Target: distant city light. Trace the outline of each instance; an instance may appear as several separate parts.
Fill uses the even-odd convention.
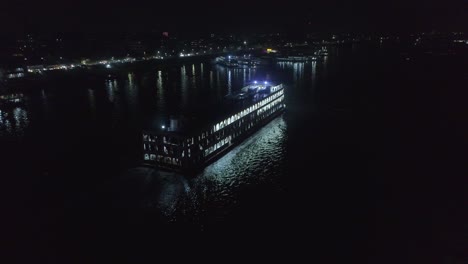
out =
[[[107,63],[106,68],[111,68],[111,66],[112,65],[108,64]]]
[[[163,129],[165,129],[165,126],[163,125],[160,127]]]
[[[268,84],[267,80],[266,82],[265,80],[264,84]]]
[[[257,81],[254,81],[254,84],[257,84]]]

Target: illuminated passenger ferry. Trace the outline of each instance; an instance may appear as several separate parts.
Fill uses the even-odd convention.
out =
[[[216,107],[216,111],[211,111],[209,115],[202,118],[205,122],[184,121],[183,119],[172,119],[169,123],[161,125],[157,130],[144,130],[142,136],[143,158],[145,164],[176,171],[187,172],[197,171],[224,154],[281,113],[285,110],[283,84],[271,84],[267,82],[255,82],[241,89],[238,93],[227,96],[221,105]]]

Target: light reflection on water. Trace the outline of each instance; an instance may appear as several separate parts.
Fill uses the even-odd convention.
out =
[[[135,74],[133,73],[129,73],[127,77],[127,80],[125,80],[123,90],[124,90],[124,94],[123,96],[119,96],[119,100],[124,101],[128,110],[128,111],[132,117],[138,116],[139,112],[138,106],[139,104],[139,92],[138,94],[139,84],[134,80],[135,78]],[[122,107],[118,107],[116,108],[122,112],[118,115],[118,117],[122,117],[123,115],[122,111]],[[121,89],[120,86],[119,89]]]
[[[226,70],[228,71],[228,94],[231,94],[232,90],[232,78],[231,74],[232,74],[230,69]]]
[[[181,82],[181,107],[182,109],[186,109],[188,102],[188,95],[189,97],[188,90],[188,78],[185,65],[184,64],[181,68],[180,78]]]
[[[316,80],[317,64],[316,60],[315,62],[314,60],[311,65],[312,73],[312,75],[311,76],[314,81]]]
[[[0,136],[23,136],[25,132],[25,128],[27,128],[29,124],[30,120],[29,121],[28,112],[24,108],[20,107],[16,107],[8,110],[0,110]]]
[[[156,91],[156,96],[157,100],[156,101],[157,111],[161,113],[163,110],[165,106],[164,94],[163,83],[164,85],[162,72],[160,69],[157,74]]]

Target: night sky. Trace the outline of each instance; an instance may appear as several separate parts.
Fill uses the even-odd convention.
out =
[[[448,1],[424,0],[409,1],[405,0],[385,1],[359,0],[355,1],[323,0],[253,1],[240,0],[236,1],[192,1],[185,3],[181,1],[113,1],[109,0],[99,1],[77,1],[47,0],[41,1],[20,0],[5,2],[0,10],[1,31],[19,32],[38,31],[132,31],[165,30],[196,32],[217,31],[302,30],[306,26],[315,31],[339,30],[348,31],[393,31],[397,32],[423,30],[466,30],[468,23],[466,12],[468,5],[467,0],[452,0]]]

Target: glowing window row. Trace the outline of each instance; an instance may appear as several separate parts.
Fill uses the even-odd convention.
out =
[[[273,93],[283,88],[283,85],[282,84],[275,86],[271,87],[271,92]]]
[[[213,131],[216,132],[220,130],[245,116],[271,102],[284,94],[284,90],[281,90],[275,94],[243,110],[237,114],[236,114],[213,126]],[[277,87],[281,85],[276,86]]]
[[[233,137],[229,136],[221,140],[217,143],[205,150],[205,156],[207,156],[218,149],[222,147],[228,143],[230,143],[232,138]]]
[[[281,96],[281,97],[273,101],[264,107],[258,110],[257,113],[258,115],[261,114],[266,111],[270,109],[275,105],[281,102],[282,100],[283,102],[284,96]]]
[[[181,161],[178,159],[160,155],[150,154],[144,154],[144,160],[147,161],[156,161],[161,163],[165,163],[167,164],[180,166],[181,165]]]

